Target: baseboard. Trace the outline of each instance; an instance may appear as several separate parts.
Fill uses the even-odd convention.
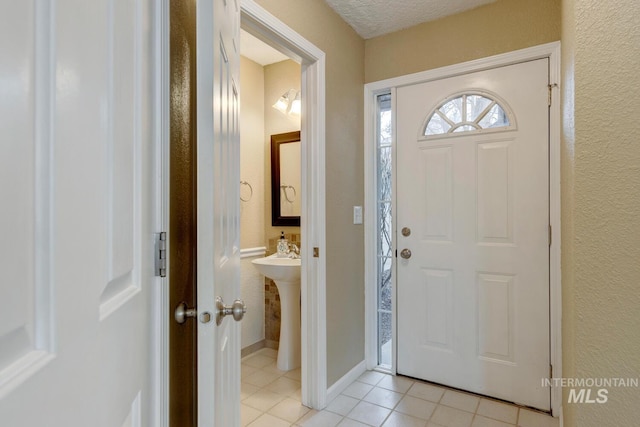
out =
[[[241,358],[243,358],[265,347],[266,347],[266,339],[265,341],[264,339],[257,342],[246,347],[241,349]]]
[[[279,348],[279,341],[267,340],[265,340],[265,347],[272,349],[278,350]]]
[[[357,379],[366,371],[366,361],[362,361],[332,385],[327,391],[327,398],[326,402],[329,403]]]

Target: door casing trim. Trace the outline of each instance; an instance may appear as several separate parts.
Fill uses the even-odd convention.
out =
[[[170,9],[169,0],[156,0],[153,4],[152,20],[153,60],[155,66],[152,72],[152,81],[150,88],[154,102],[152,109],[153,123],[154,158],[153,162],[154,184],[152,205],[155,213],[153,228],[157,232],[167,232],[167,246],[170,242],[169,224],[170,118],[170,80],[169,23]],[[169,318],[169,281],[167,277],[157,277],[153,287],[150,291],[151,334],[150,339],[150,386],[151,394],[149,398],[148,413],[143,415],[149,425],[168,427],[169,423]],[[170,265],[169,251],[166,251],[167,265]],[[150,240],[156,236],[149,236]]]
[[[367,369],[374,369],[377,365],[377,310],[376,273],[377,269],[376,236],[376,134],[375,130],[376,116],[376,95],[383,93],[392,93],[392,109],[395,110],[395,88],[436,80],[543,58],[549,58],[549,80],[551,84],[552,100],[549,112],[549,209],[551,230],[550,265],[550,360],[553,367],[553,378],[562,378],[562,341],[561,240],[560,179],[561,120],[560,95],[561,73],[560,67],[561,49],[561,42],[553,42],[507,53],[426,71],[365,84],[364,93],[364,119],[365,213],[364,223],[365,227],[365,357]],[[551,405],[552,415],[559,416],[562,412],[562,389],[554,386],[551,390]],[[396,374],[396,328],[394,314],[393,335],[393,362],[391,373]],[[394,294],[393,310],[396,314],[395,299]],[[393,288],[395,293],[396,287],[394,274]],[[394,217],[393,230],[397,229]]]

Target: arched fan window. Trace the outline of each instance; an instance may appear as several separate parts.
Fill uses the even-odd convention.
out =
[[[473,132],[505,130],[515,128],[515,120],[503,101],[499,101],[496,96],[485,92],[467,92],[462,94],[458,94],[448,98],[437,107],[428,117],[422,134],[427,137],[434,137],[460,133]]]

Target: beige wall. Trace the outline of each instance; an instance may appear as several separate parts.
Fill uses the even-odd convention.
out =
[[[575,377],[575,364],[574,360],[575,348],[574,335],[575,313],[573,293],[575,277],[574,273],[575,267],[574,260],[575,242],[573,189],[574,181],[573,170],[575,158],[574,75],[575,29],[574,0],[562,0],[562,26],[561,45],[562,53],[561,62],[562,70],[561,75],[562,123],[561,164],[561,225],[562,239],[561,243],[562,293],[562,335],[563,377]],[[568,390],[563,390],[563,410],[564,426],[570,427],[575,425],[575,406],[567,404]]]
[[[271,227],[271,158],[270,135],[280,133],[300,130],[300,117],[285,115],[270,106],[288,89],[300,90],[301,72],[300,65],[290,60],[268,65],[264,67],[245,57],[241,57],[241,118],[240,122],[241,132],[241,180],[249,182],[253,189],[253,196],[249,202],[241,202],[241,249],[266,246],[269,238],[279,236],[281,229],[287,233],[299,233],[299,227]],[[250,194],[249,190],[241,185],[241,195],[246,199]]]
[[[240,152],[241,161],[240,180],[249,182],[253,190],[253,195],[249,201],[240,203],[241,227],[241,248],[244,249],[265,246],[265,183],[265,156],[269,155],[264,144],[264,131],[265,127],[264,112],[265,97],[264,70],[262,66],[244,57],[241,57],[240,70],[241,104],[240,115]],[[246,186],[241,186],[240,191],[243,198],[248,198],[250,193]]]
[[[560,39],[560,0],[498,0],[498,1],[472,10],[389,34],[367,40],[365,46],[365,82],[371,82],[472,60],[558,40]]]
[[[263,143],[265,147],[264,180],[265,184],[264,217],[265,230],[264,241],[268,242],[268,238],[279,237],[281,231],[287,233],[300,233],[300,227],[272,226],[271,179],[271,144],[270,135],[300,130],[300,116],[285,115],[271,106],[289,89],[301,90],[301,68],[299,64],[291,60],[280,62],[264,66],[265,88],[264,112],[265,122]],[[298,161],[298,170],[301,165]]]
[[[637,377],[640,370],[640,225],[640,133],[637,119],[640,115],[640,84],[638,74],[640,67],[640,9],[629,0],[562,0],[562,14],[559,0],[504,0],[464,13],[367,41],[365,58],[362,41],[319,0],[258,0],[259,3],[327,53],[327,112],[328,302],[328,336],[329,386],[363,358],[362,281],[362,230],[350,224],[350,208],[362,201],[362,100],[361,83],[373,81],[430,69],[562,39],[563,83],[562,197],[563,363],[564,377]],[[610,390],[607,404],[568,405],[564,396],[565,426],[635,425],[640,417],[637,388],[618,388]]]
[[[326,53],[326,171],[327,247],[322,249],[322,256],[326,256],[327,268],[327,335],[328,385],[331,385],[364,359],[364,269],[363,226],[352,224],[352,206],[363,204],[363,95],[364,71],[364,41],[322,0],[257,0],[258,4],[267,10]]]
[[[563,139],[563,324],[564,376],[581,378],[638,377],[640,370],[640,128],[637,121],[640,116],[640,25],[640,8],[635,1],[623,0],[596,1],[592,0],[563,0],[563,74],[565,79],[563,95],[564,134]],[[610,388],[607,404],[565,405],[565,426],[595,427],[637,425],[640,418],[639,388]]]

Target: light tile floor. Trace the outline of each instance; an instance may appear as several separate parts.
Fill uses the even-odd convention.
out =
[[[407,427],[530,427],[559,427],[558,419],[537,412],[470,394],[403,377],[396,377],[373,371],[366,372],[355,381],[321,411],[311,410],[301,404],[300,369],[284,372],[277,369],[276,364],[277,351],[264,348],[242,360],[241,406],[242,426],[255,427],[356,427],[360,426]]]

